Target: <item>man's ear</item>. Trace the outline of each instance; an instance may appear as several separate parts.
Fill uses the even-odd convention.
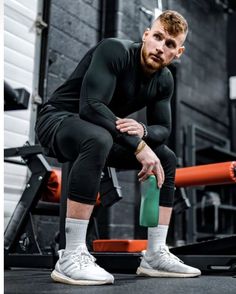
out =
[[[147,28],[143,34],[142,41],[145,42],[145,39],[149,33],[150,29],[151,28]]]
[[[184,53],[185,49],[184,45],[183,47],[182,45],[178,50],[178,51],[175,57],[176,59],[180,58],[180,56]]]

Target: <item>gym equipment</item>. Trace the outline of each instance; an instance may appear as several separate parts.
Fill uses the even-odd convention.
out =
[[[154,175],[150,175],[145,181],[141,183],[141,198],[140,213],[139,222],[141,226],[150,227],[154,227],[158,225],[159,213],[159,201],[160,191],[158,187],[157,188],[157,183],[156,176]]]
[[[94,251],[101,251],[120,252],[141,252],[141,251],[146,249],[147,244],[147,240],[134,240],[120,239],[115,242],[112,240],[103,240],[103,242],[100,242],[100,240],[94,240],[93,245]],[[112,248],[111,246],[112,244]]]
[[[31,176],[5,231],[4,238],[5,267],[41,267],[52,268],[56,262],[57,256],[54,248],[50,246],[43,251],[38,244],[31,215],[38,213],[42,213],[50,215],[59,215],[59,207],[58,203],[50,203],[41,201],[41,197],[55,201],[58,201],[58,194],[60,183],[55,186],[55,181],[60,181],[61,173],[54,173],[42,154],[43,150],[40,146],[28,146],[6,149],[4,152],[5,161],[17,163],[6,158],[10,157],[21,156],[31,171]],[[235,270],[236,258],[236,236],[235,236],[173,248],[170,250],[188,264],[199,267],[202,271],[212,271],[220,268],[229,271]],[[110,271],[134,272],[139,264],[142,250],[146,248],[146,240],[96,240],[94,243],[93,254],[97,259],[98,264]],[[101,186],[101,203],[104,199],[103,205],[110,205],[121,198],[120,188],[116,179],[114,170],[106,169],[103,175],[102,182],[106,184]],[[65,236],[63,231],[65,223],[66,199],[66,178],[68,174],[68,169],[66,173],[62,174],[62,191],[60,209],[60,248],[64,248]],[[215,169],[224,166],[224,184],[228,184],[230,181],[235,182],[235,162],[229,162],[227,163],[214,165]],[[213,175],[214,170],[209,170],[205,176],[211,178],[210,183],[218,184]],[[104,192],[114,196],[112,202],[107,203],[108,197],[104,197]],[[209,165],[204,165],[200,167],[191,167],[199,172],[199,169],[205,169]],[[43,192],[47,186],[52,188],[50,194]],[[177,175],[181,177],[181,173],[186,171],[183,169],[177,169]],[[197,176],[198,184],[202,184]],[[180,186],[177,177],[176,184]]]
[[[196,243],[178,247],[170,248],[170,252],[177,256],[187,264],[198,268],[204,272],[236,272],[236,236],[230,236],[224,238]],[[147,242],[146,240],[95,240],[93,243],[94,252],[92,252],[96,259],[98,264],[111,272],[117,272],[134,273],[139,265],[143,250],[146,250]]]
[[[146,250],[147,244],[147,240],[126,240],[122,239],[116,240],[93,240],[93,250],[92,254],[96,257],[98,264],[106,269],[111,272],[134,273],[139,265],[140,263],[141,251]]]
[[[176,174],[175,183],[176,187],[186,187],[204,185],[219,185],[236,183],[236,160],[231,162],[226,162],[211,164],[202,165],[190,167],[180,168],[176,169]]]
[[[190,203],[189,199],[185,190],[185,188],[181,187],[177,187],[175,193],[174,206],[173,208],[176,214],[178,214],[190,208],[191,207],[191,203]]]
[[[28,108],[29,100],[30,95],[29,92],[24,89],[25,88],[14,89],[7,83],[4,80],[4,111],[15,110],[26,109]]]
[[[47,267],[51,268],[54,264],[55,253],[53,249],[50,245],[43,249],[39,246],[35,230],[33,219],[33,214],[42,215],[40,214],[51,215],[55,215],[59,216],[59,208],[58,204],[41,201],[42,196],[46,186],[53,171],[42,154],[46,152],[40,145],[30,146],[27,142],[26,145],[22,147],[10,148],[4,150],[4,162],[6,162],[14,164],[25,165],[30,169],[31,174],[19,201],[5,230],[4,235],[4,257],[5,267],[15,266],[32,267]],[[19,110],[28,108],[30,93],[23,88],[17,89],[13,89],[8,83],[4,82],[4,111],[9,110]],[[22,157],[22,162],[12,159],[8,159],[12,157]]]
[[[197,166],[204,164],[209,164],[220,163],[230,161],[235,161],[236,157],[236,152],[231,151],[231,143],[229,139],[221,134],[208,129],[206,127],[191,123],[185,126],[183,141],[184,151],[183,158],[186,166],[190,167]],[[201,207],[201,201],[203,189],[207,190],[218,191],[222,197],[222,204],[225,205],[220,207],[220,215],[222,215],[222,224],[232,227],[231,228],[230,236],[235,232],[233,223],[235,207],[235,192],[234,183],[226,185],[219,185],[215,184],[212,186],[194,186],[186,188],[188,198],[191,205],[185,214],[185,220],[178,218],[179,222],[178,226],[185,229],[185,239],[188,244],[198,242],[206,238],[210,238],[219,237],[219,235],[202,233],[198,227],[198,220],[200,211],[197,207]],[[175,226],[175,230],[180,239],[183,237],[183,231]]]
[[[46,185],[46,189],[43,190],[41,198],[43,201],[53,203],[58,203],[60,202],[61,192],[61,178],[62,178],[60,169],[53,169],[51,172],[51,173]]]
[[[27,143],[24,147],[9,148],[4,150],[4,161],[10,163],[27,165],[31,173],[30,177],[8,224],[4,233],[4,255],[5,267],[36,267],[53,268],[58,257],[57,254],[56,241],[63,248],[65,240],[64,231],[64,225],[66,206],[66,186],[63,181],[63,175],[60,170],[51,168],[43,155],[46,151],[39,145],[32,146]],[[36,230],[33,218],[34,215],[60,216],[60,234],[55,236],[56,240],[42,249],[39,244],[37,237]],[[100,197],[99,202],[104,206],[110,206],[115,202],[120,200],[122,197],[114,169],[106,168],[102,175],[100,190]],[[8,158],[21,156],[24,163]],[[61,189],[65,191],[61,199]]]
[[[33,213],[37,213],[37,203],[40,212],[48,210],[47,203],[39,202],[44,188],[50,176],[52,170],[42,154],[43,150],[39,145],[31,146],[30,145],[17,148],[9,148],[4,150],[4,161],[12,163],[20,163],[16,161],[12,161],[6,158],[20,156],[31,171],[31,175],[28,181],[21,197],[4,232],[4,251],[5,267],[16,266],[22,266],[29,267],[33,266],[38,267],[52,267],[55,262],[55,254],[52,254],[51,248],[48,248],[49,252],[42,252],[42,251],[38,244],[32,219]],[[59,215],[57,207],[52,208],[52,204],[50,204],[50,214],[55,213]]]

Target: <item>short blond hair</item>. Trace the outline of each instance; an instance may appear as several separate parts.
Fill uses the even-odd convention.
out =
[[[188,31],[188,24],[185,18],[179,13],[175,11],[171,10],[166,10],[153,22],[160,21],[166,31],[171,35],[175,37],[180,34],[182,33],[186,35],[187,35]]]

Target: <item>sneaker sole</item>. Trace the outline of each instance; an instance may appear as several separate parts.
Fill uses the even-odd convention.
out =
[[[75,280],[65,276],[62,274],[61,274],[55,270],[51,273],[51,278],[56,282],[57,282],[74,285],[82,285],[80,286],[87,285],[98,285],[109,284],[113,284],[114,282],[114,280],[105,280],[101,281],[97,280]]]
[[[167,272],[155,270],[143,268],[144,267],[138,267],[136,274],[142,276],[159,277],[180,277],[184,278],[191,277],[196,277],[201,275],[201,273],[183,273]]]

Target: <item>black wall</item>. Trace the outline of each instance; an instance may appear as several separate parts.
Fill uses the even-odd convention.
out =
[[[181,60],[177,73],[177,95],[179,111],[180,129],[183,133],[187,125],[192,124],[196,124],[204,128],[217,133],[223,137],[230,138],[229,129],[228,100],[227,83],[228,85],[227,74],[227,15],[223,13],[222,9],[211,3],[215,1],[168,1],[171,8],[180,11],[187,19],[189,23],[189,34],[186,43],[186,51]],[[203,146],[206,142],[200,141],[198,147]],[[183,148],[178,151],[182,157]]]
[[[236,33],[235,29],[231,29],[236,27],[236,12],[234,11],[235,12],[229,15],[228,28],[228,57],[227,61],[228,67],[228,77],[235,76],[236,76],[236,52],[235,54],[236,48]],[[231,101],[230,102],[230,108],[231,128],[231,145],[233,150],[236,150],[236,134],[235,130],[236,124],[236,101],[235,99]]]
[[[236,31],[233,29],[231,29],[236,27],[236,12],[235,12],[229,15],[227,31],[228,41],[228,75],[231,76],[236,76],[236,35]]]
[[[47,86],[46,87],[46,100],[54,90],[65,81],[75,68],[78,62],[88,50],[90,48],[97,43],[99,37],[100,23],[100,5],[99,0],[78,0],[80,1],[69,0],[65,1],[61,0],[52,0],[50,10],[50,23],[48,39],[48,69],[46,75]]]

